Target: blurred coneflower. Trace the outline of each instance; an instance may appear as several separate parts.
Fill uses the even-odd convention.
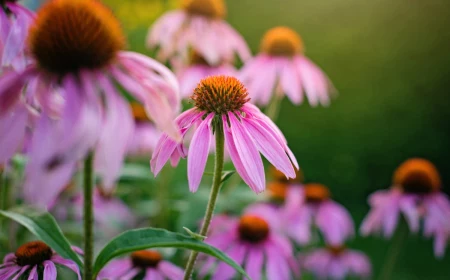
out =
[[[328,105],[330,101],[330,93],[334,90],[332,84],[322,70],[307,58],[304,54],[304,45],[299,35],[293,30],[287,27],[275,27],[266,32],[262,40],[261,45],[260,54],[248,61],[240,72],[239,77],[248,88],[253,102],[264,106],[269,104],[274,96],[280,96],[284,94],[295,104],[302,104],[305,94],[311,106],[316,106],[319,104]]]
[[[247,45],[243,37],[228,24],[224,19],[226,12],[226,8],[224,0],[181,0],[181,9],[169,12],[165,14],[150,28],[147,40],[147,45],[152,48],[159,47],[159,56],[161,60],[167,60],[176,56],[181,56],[186,63],[188,59],[190,50],[193,50],[201,56],[211,65],[216,65],[221,62],[233,63],[235,59],[236,54],[244,61],[248,59],[251,55]]]
[[[412,158],[401,164],[394,173],[393,184],[390,190],[381,190],[376,192],[369,197],[369,203],[372,208],[360,227],[361,234],[366,236],[373,233],[382,233],[386,238],[390,238],[396,229],[401,213],[407,222],[411,232],[418,232],[420,227],[420,223],[423,218],[424,224],[424,235],[428,237],[434,237],[434,252],[437,257],[441,257],[444,255],[446,246],[450,236],[450,202],[447,196],[440,191],[441,185],[441,180],[437,169],[431,162],[425,159],[417,158]]]
[[[262,209],[264,206],[248,210],[239,218],[235,218],[233,223],[229,223],[228,229],[220,231],[215,231],[205,241],[223,251],[239,264],[243,266],[250,278],[255,280],[266,279],[273,279],[288,280],[299,274],[299,270],[295,263],[292,247],[288,239],[281,235],[276,227],[277,213],[271,208]],[[204,263],[201,263],[199,274],[201,275],[213,274],[213,279],[232,279],[236,272],[233,268],[224,263],[218,263],[214,258],[208,257]]]
[[[284,207],[280,210],[284,218],[285,223],[284,227],[290,237],[300,244],[308,244],[311,240],[311,235],[312,227],[316,226],[323,236],[326,242],[332,246],[341,244],[354,235],[354,226],[352,218],[349,212],[340,204],[332,200],[329,189],[325,185],[314,183],[310,183],[303,186],[292,186],[287,190]]]
[[[370,260],[364,253],[346,248],[345,246],[328,246],[328,247],[314,250],[305,254],[300,255],[300,261],[303,269],[314,274],[318,279],[335,279],[339,280],[343,279],[347,279],[347,277],[368,278],[370,277],[372,269]]]
[[[213,65],[209,64],[200,54],[193,52],[190,57],[189,63],[186,67],[180,60],[174,59],[173,61],[174,71],[179,81],[180,85],[180,89],[182,98],[187,98],[191,95],[198,84],[201,80],[209,76],[222,75],[233,76],[237,76],[237,71],[232,64],[224,62]]]
[[[134,98],[145,106],[146,110],[156,125],[174,139],[179,141],[180,135],[173,120],[180,107],[178,85],[175,76],[163,65],[141,54],[123,51],[125,40],[118,22],[110,10],[99,1],[93,0],[53,0],[44,5],[39,11],[28,37],[28,46],[33,63],[22,71],[5,73],[0,79],[0,127],[14,127],[10,132],[2,129],[0,139],[7,136],[9,145],[1,146],[0,150],[16,150],[16,145],[21,142],[27,122],[23,112],[26,106],[32,106],[38,116],[31,141],[25,181],[26,197],[30,202],[43,205],[52,201],[69,180],[76,167],[77,161],[85,157],[89,150],[95,149],[95,165],[105,187],[112,187],[118,175],[129,143],[134,131],[134,121],[129,105],[121,95],[116,83],[131,93]],[[51,107],[55,95],[63,97],[63,104],[58,113]],[[46,192],[35,186],[45,186]],[[12,133],[14,137],[7,134]]]
[[[195,131],[188,152],[182,143],[178,143],[171,139],[165,133],[160,139],[151,161],[151,167],[154,174],[158,174],[166,162],[170,159],[173,165],[177,164],[180,158],[187,155],[188,161],[188,178],[190,190],[194,193],[199,186],[205,167],[212,140],[212,135],[219,130],[223,131],[226,148],[237,171],[244,181],[256,194],[265,190],[265,180],[264,167],[259,152],[263,154],[273,165],[284,173],[287,178],[295,178],[295,169],[298,165],[294,156],[288,147],[286,140],[281,132],[272,121],[253,105],[248,103],[249,99],[247,91],[241,82],[234,77],[222,76],[212,76],[201,80],[191,97],[195,107],[183,113],[176,119],[180,133],[184,136],[192,127]]]
[[[78,275],[78,279],[81,280],[80,272],[77,264],[71,260],[63,258],[54,252],[48,245],[41,241],[32,241],[24,244],[17,249],[15,253],[11,253],[6,255],[0,268],[0,279],[7,280],[24,279],[24,275],[28,275],[28,279],[39,280],[37,279],[48,280],[52,280],[57,279],[57,270],[56,265],[62,265],[72,270]],[[43,275],[41,279],[39,275]]]
[[[1,68],[10,66],[17,70],[23,70],[25,67],[27,62],[26,53],[26,39],[30,25],[31,25],[34,19],[34,13],[16,2],[18,0],[0,0],[0,74],[1,72]]]
[[[136,279],[137,276],[143,274],[144,279],[178,280],[183,278],[183,271],[182,269],[167,261],[163,260],[163,256],[158,251],[150,250],[144,250],[140,251],[137,251],[131,254],[129,258],[114,260],[112,261],[99,272],[99,279],[120,280],[129,280]]]

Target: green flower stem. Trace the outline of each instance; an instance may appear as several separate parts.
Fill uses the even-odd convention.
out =
[[[93,152],[90,152],[85,160],[84,167],[84,207],[83,211],[84,219],[84,275],[83,279],[88,280],[93,280],[93,259],[94,237],[94,223],[93,202],[94,180],[93,160],[94,156]]]
[[[224,162],[224,136],[223,127],[221,123],[219,122],[216,127],[215,134],[216,147],[215,162],[215,167],[213,179],[213,184],[211,190],[210,195],[202,225],[199,235],[206,236],[208,232],[210,223],[212,218],[222,182],[222,174]],[[189,280],[192,274],[195,262],[198,256],[198,252],[192,251],[189,257],[186,267],[184,276],[184,280]]]
[[[283,97],[283,95],[278,93],[279,92],[275,92],[270,102],[266,108],[265,114],[274,122],[276,122],[277,119],[279,114],[279,111]]]
[[[391,279],[396,264],[402,250],[403,245],[408,236],[409,230],[407,225],[405,221],[401,221],[393,239],[392,240],[392,245],[389,249],[378,280],[387,280]]]

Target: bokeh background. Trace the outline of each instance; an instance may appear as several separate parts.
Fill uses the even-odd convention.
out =
[[[441,173],[444,189],[448,194],[450,189],[450,16],[450,0],[374,0],[370,1],[352,0],[228,0],[228,20],[246,39],[253,52],[258,52],[260,39],[266,30],[277,25],[286,25],[298,31],[305,42],[306,54],[326,71],[340,93],[328,108],[312,108],[307,104],[296,107],[285,99],[277,123],[284,133],[304,172],[307,182],[320,182],[330,187],[334,198],[349,209],[358,227],[368,211],[367,196],[378,189],[390,187],[393,170],[403,161],[412,157],[424,157],[435,163]],[[190,194],[186,185],[186,165],[184,160],[176,170],[167,167],[158,181],[144,176],[140,183],[123,178],[118,192],[134,209],[154,216],[152,224],[178,230],[183,226],[195,228],[197,219],[202,216],[207,197],[210,178],[206,177],[198,194]],[[410,235],[403,245],[392,279],[410,279],[443,280],[450,279],[450,248],[444,258],[438,261],[433,255],[431,241],[419,236]],[[128,37],[129,49],[151,55],[144,43],[148,28],[156,18],[166,11],[176,7],[178,0],[104,0],[115,12],[121,21]],[[378,237],[356,238],[347,244],[368,254],[373,264],[375,280],[383,266],[392,242]],[[232,189],[225,185],[218,211],[235,211],[254,199],[260,199],[242,185]],[[142,166],[149,165],[144,160]],[[145,173],[148,169],[138,169]]]

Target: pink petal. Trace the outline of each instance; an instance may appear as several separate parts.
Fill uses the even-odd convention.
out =
[[[292,103],[297,104],[301,104],[303,100],[302,89],[301,90],[300,78],[296,68],[290,60],[285,64],[280,77],[280,82],[284,92],[288,96]]]
[[[28,280],[39,280],[39,275],[37,270],[37,266],[33,266],[33,267],[29,274]]]
[[[27,123],[28,111],[24,104],[18,104],[16,108],[5,114],[0,114],[0,163],[4,163],[14,155],[18,150],[20,146],[23,142],[25,135],[25,131]]]
[[[54,255],[51,260],[55,263],[65,266],[73,271],[77,274],[78,278],[78,280],[81,280],[81,277],[78,265],[74,262],[75,261],[65,259],[58,255]]]
[[[236,274],[236,270],[227,264],[223,262],[220,262],[212,278],[212,280],[225,280],[232,279],[235,274]],[[246,246],[242,244],[237,244],[227,252],[226,251],[227,255],[237,263],[241,265],[243,264],[247,249],[247,246]]]
[[[259,248],[250,248],[249,250],[245,269],[251,279],[256,280],[261,280],[262,278],[261,276],[263,268],[264,252]]]
[[[146,270],[146,272],[145,276],[143,280],[164,280],[162,275],[156,270],[156,269],[150,268]]]
[[[191,192],[196,192],[201,181],[202,176],[205,168],[212,137],[211,120],[215,114],[210,114],[200,125],[196,131],[192,139],[189,150],[188,157],[188,175],[189,187]]]
[[[44,261],[43,266],[44,264],[43,279],[44,280],[56,280],[57,278],[57,272],[56,267],[53,262],[49,261]]]
[[[183,269],[182,269],[177,266],[176,266],[169,262],[165,261],[161,261],[158,265],[158,267],[162,275],[170,280],[178,280],[183,278],[184,273]]]

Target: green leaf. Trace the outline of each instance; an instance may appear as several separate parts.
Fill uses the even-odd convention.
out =
[[[75,261],[82,271],[83,267],[83,263],[79,257],[72,249],[70,244],[63,234],[54,217],[48,212],[29,207],[19,207],[21,208],[16,208],[5,211],[0,210],[0,215],[11,219],[22,225],[48,245],[62,257],[68,259]]]
[[[224,171],[222,172],[222,176],[221,183],[223,183],[229,179],[232,175],[236,173],[236,171],[232,170],[234,171]]]
[[[108,243],[101,251],[97,257],[94,266],[94,274],[97,275],[102,268],[111,260],[116,257],[121,255],[139,250],[150,249],[148,248],[166,247],[188,249],[207,254],[216,258],[230,265],[240,273],[250,279],[250,278],[241,267],[225,254],[219,250],[203,242],[182,234],[171,232],[163,229],[151,228],[144,228],[140,229],[130,230],[121,234]]]

